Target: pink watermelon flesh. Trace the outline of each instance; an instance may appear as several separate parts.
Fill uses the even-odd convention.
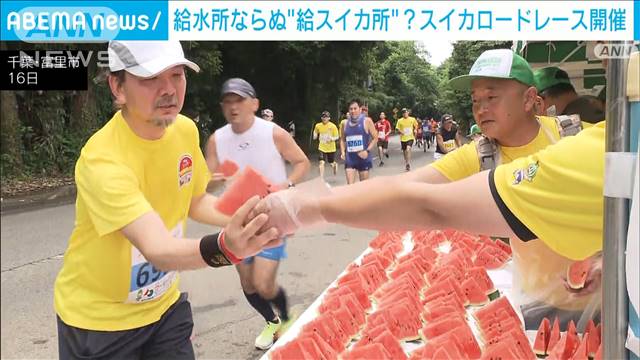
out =
[[[476,282],[474,278],[469,278],[463,282],[460,286],[465,296],[469,301],[470,305],[483,305],[489,302],[489,298],[487,296],[480,288]]]
[[[580,261],[573,262],[567,269],[567,282],[569,286],[573,289],[582,289],[589,274],[592,265],[592,261],[589,257],[587,259]]]
[[[382,344],[377,343],[374,343],[360,347],[355,348],[340,357],[343,360],[352,360],[375,359],[379,359],[383,360],[388,359],[392,359],[390,354],[386,350]]]
[[[467,270],[466,277],[469,278],[473,278],[480,287],[482,291],[486,294],[492,293],[496,291],[495,287],[492,281],[488,275],[486,269],[483,267],[473,267]]]
[[[485,245],[476,256],[474,262],[474,266],[481,266],[487,269],[498,269],[502,267],[509,260],[509,255],[496,246],[487,246]]]
[[[550,333],[551,327],[549,319],[545,317],[541,323],[537,332],[534,342],[533,349],[536,355],[543,356],[547,355],[547,351],[549,343]]]
[[[512,250],[510,245],[499,239],[496,239],[494,242],[496,245],[497,246],[507,254],[510,256],[512,255]]]
[[[507,360],[518,359],[517,355],[514,351],[513,345],[506,342],[500,342],[490,347],[486,348],[481,357],[479,358],[482,360]]]
[[[379,343],[383,345],[393,360],[394,359],[408,359],[405,353],[400,345],[399,341],[387,330],[376,337],[373,341],[375,343]]]
[[[247,166],[226,190],[222,195],[216,205],[216,209],[222,213],[231,216],[249,199],[256,195],[263,197],[269,194],[271,184],[261,175],[252,168]]]
[[[221,164],[220,165],[216,170],[221,173],[226,177],[230,177],[234,175],[238,170],[239,169],[238,165],[234,162],[230,160],[227,159]]]
[[[592,320],[590,320],[585,331],[585,336],[589,335],[588,336],[587,353],[589,357],[594,357],[600,344],[600,337],[594,324]]]
[[[333,360],[337,359],[338,355],[334,349],[316,332],[310,332],[306,333],[303,333],[299,336],[302,338],[308,338],[313,340],[316,344],[320,350],[322,354],[321,359],[326,360]]]
[[[434,338],[460,326],[466,326],[466,322],[461,316],[457,315],[441,319],[435,322],[426,324],[426,326],[422,329],[422,333],[425,338],[428,339]]]
[[[559,324],[559,321],[557,317],[555,317],[551,330],[549,337],[549,342],[547,346],[547,353],[548,353],[554,348],[556,344],[560,341],[561,335]]]
[[[594,360],[602,360],[602,356],[603,348],[602,341],[601,341],[597,351],[594,356]]]
[[[298,338],[297,341],[299,342],[299,346],[310,356],[314,359],[320,359],[324,356],[322,352],[313,339],[307,337],[305,338]]]
[[[302,347],[299,342],[294,340],[274,350],[271,355],[271,359],[276,360],[289,360],[312,359],[311,355],[306,352]]]
[[[583,338],[578,347],[576,351],[572,355],[571,359],[574,360],[587,360],[588,358],[588,350],[587,352],[588,340],[589,336],[587,333]]]
[[[451,335],[457,338],[467,356],[472,359],[476,359],[480,357],[481,353],[481,350],[478,343],[469,326],[460,326],[450,332]]]

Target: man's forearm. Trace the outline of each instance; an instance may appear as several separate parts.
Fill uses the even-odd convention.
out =
[[[202,197],[197,200],[193,200],[189,212],[189,217],[194,220],[201,223],[220,227],[224,227],[229,222],[230,218],[216,210],[216,204],[219,199],[212,195],[205,193]]]
[[[455,228],[481,234],[490,234],[500,236],[514,236],[492,198],[488,185],[487,176],[485,172],[457,182],[446,184],[428,184],[404,180],[399,177],[381,177],[350,185],[347,190],[340,187],[332,190],[333,195],[319,199],[318,204],[321,213],[327,221],[360,228],[379,230],[399,230]],[[477,209],[473,216],[468,216],[469,209]]]
[[[301,161],[294,164],[291,172],[288,177],[288,181],[289,181],[294,184],[300,183],[309,169],[310,165],[308,161]]]

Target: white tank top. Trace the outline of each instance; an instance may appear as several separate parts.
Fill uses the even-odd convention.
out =
[[[255,116],[254,124],[246,131],[239,134],[234,132],[229,124],[217,130],[214,134],[215,138],[217,157],[220,164],[228,159],[235,162],[241,170],[248,166],[250,166],[267,178],[272,184],[281,184],[287,181],[285,162],[278,150],[274,142],[273,136],[275,124],[264,120]]]

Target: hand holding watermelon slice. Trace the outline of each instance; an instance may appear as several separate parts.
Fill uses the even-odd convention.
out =
[[[567,270],[567,275],[562,277],[565,289],[570,293],[570,296],[577,297],[586,296],[600,290],[601,286],[602,270],[602,255],[596,255],[596,256],[572,263]]]

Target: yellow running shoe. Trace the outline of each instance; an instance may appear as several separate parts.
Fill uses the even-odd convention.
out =
[[[280,328],[277,333],[277,338],[282,337],[290,327],[294,324],[297,319],[299,315],[295,312],[291,311],[290,314],[289,319],[286,321],[281,321],[281,324]]]
[[[282,323],[279,319],[277,323],[267,321],[267,324],[259,335],[255,340],[255,347],[262,350],[268,350],[273,344],[276,338],[276,334],[281,327]]]

